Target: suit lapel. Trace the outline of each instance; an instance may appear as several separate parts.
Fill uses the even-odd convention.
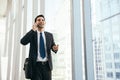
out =
[[[34,37],[35,41],[36,48],[38,51],[38,44],[37,46],[38,41],[37,36],[37,30],[35,33],[35,39]]]
[[[48,37],[49,38],[47,34],[47,32],[45,32],[46,44],[46,48],[48,45],[48,39],[49,41]]]

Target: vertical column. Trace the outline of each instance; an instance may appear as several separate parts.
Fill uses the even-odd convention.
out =
[[[0,80],[2,80],[2,78],[1,71],[2,73],[1,68],[1,54],[0,55]],[[1,53],[1,49],[0,52]]]
[[[23,24],[23,28],[22,32],[23,32],[22,36],[26,33],[27,25],[27,0],[24,0],[24,11]],[[24,46],[22,46],[22,51],[21,49],[22,53],[22,62],[21,66],[22,64],[21,69],[21,75],[20,80],[24,80],[25,78],[25,74],[23,70],[23,67],[25,59],[26,53],[25,55],[26,51],[26,47]]]
[[[90,0],[82,0],[83,2],[83,22],[84,26],[83,24],[84,34],[84,46],[85,52],[84,50],[85,54],[85,68],[86,76],[86,80],[94,80],[94,66],[93,59],[94,59],[93,55],[93,51],[92,38],[92,27],[91,22],[92,24],[91,19],[91,14],[90,7],[91,9]]]
[[[33,8],[32,12],[33,10],[32,14],[33,12],[32,16],[32,20],[33,22],[38,13],[38,0],[33,0]]]
[[[6,58],[7,54],[7,50],[8,44],[7,46],[8,42],[7,40],[8,38],[8,23],[9,23],[7,18],[6,23],[6,28],[5,37],[5,41],[4,52],[3,56],[5,56]],[[12,0],[7,0],[7,7],[6,16],[8,19],[8,15],[10,14],[8,14],[11,9],[12,5]],[[9,3],[9,4],[8,5],[8,3]]]
[[[9,57],[11,57],[11,56],[9,56],[9,54],[8,54],[9,51],[11,53],[10,49],[11,50],[11,47],[9,45],[10,42],[12,44],[12,40],[11,39],[9,40],[9,34],[10,34],[10,30],[12,29],[10,28],[10,30],[9,30],[9,27],[11,27],[11,23],[10,22],[12,22],[13,20],[10,20],[10,16],[12,15],[10,13],[11,13],[11,11],[9,13],[7,13],[7,15],[6,15],[6,30],[5,31],[4,55],[2,56],[7,57],[8,60],[7,60],[7,63],[9,61],[10,62],[10,60]],[[9,66],[10,66],[9,63],[7,64],[7,75],[6,75],[6,79],[9,80],[9,79],[7,79],[7,78],[9,78],[10,74],[9,74],[10,73],[10,67],[8,67]],[[12,10],[12,9],[11,9]],[[12,19],[12,18],[11,18]],[[8,25],[9,24],[9,25]],[[9,74],[9,75],[8,75]]]
[[[8,36],[8,22],[9,24],[8,19],[8,15],[7,13],[6,25],[5,35],[5,39],[4,50],[4,55],[2,55],[6,57],[7,53],[7,47],[9,46],[7,44],[8,40],[7,42]]]
[[[44,16],[45,12],[45,0],[40,0],[40,14],[43,14]]]
[[[20,66],[20,42],[21,28],[21,19],[22,5],[22,0],[16,0],[16,7],[17,5],[16,12],[15,16],[16,14],[15,19],[15,24],[14,29],[15,27],[14,36],[14,40],[13,53],[13,60],[12,73],[12,79],[10,80],[19,80],[19,76],[20,74],[19,70]]]
[[[83,64],[82,49],[82,38],[81,34],[82,36],[81,29],[81,14],[80,10],[81,12],[80,6],[81,8],[80,4],[80,0],[71,0],[72,2],[71,3],[72,9],[72,13],[71,11],[72,15],[72,20],[71,18],[72,22],[71,20],[72,25],[71,23],[72,27],[71,31],[72,30],[71,32],[72,34],[71,33],[72,37],[72,73],[73,71],[72,76],[73,74],[72,78],[74,78],[71,80],[83,80],[83,75],[84,77],[83,70]]]
[[[11,9],[9,17],[10,18],[9,22],[10,20],[10,25],[7,31],[9,34],[7,38],[9,39],[7,39],[8,43],[8,59],[7,63],[8,61],[7,68],[7,78],[5,79],[9,80],[10,80],[11,73],[10,75],[11,71],[11,64],[12,66],[11,62],[12,58],[11,59],[13,52],[12,53],[13,41],[13,14],[12,13],[13,9]]]

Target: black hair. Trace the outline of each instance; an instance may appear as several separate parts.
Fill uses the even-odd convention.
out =
[[[36,15],[35,22],[36,22],[38,17],[43,17],[45,21],[45,19],[44,14],[43,16],[42,14],[37,16]]]

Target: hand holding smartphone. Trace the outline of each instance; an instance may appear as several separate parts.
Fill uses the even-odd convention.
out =
[[[35,32],[38,28],[38,27],[37,23],[34,23],[34,26],[33,24],[32,28]]]

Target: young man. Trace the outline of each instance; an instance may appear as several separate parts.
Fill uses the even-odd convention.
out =
[[[35,18],[35,22],[32,28],[21,40],[21,44],[26,45],[29,43],[30,43],[29,57],[32,61],[32,65],[33,71],[32,79],[30,80],[52,80],[51,77],[52,65],[51,50],[56,53],[58,50],[58,45],[55,45],[53,35],[51,33],[44,31],[45,23],[45,17],[43,15],[39,15]]]

